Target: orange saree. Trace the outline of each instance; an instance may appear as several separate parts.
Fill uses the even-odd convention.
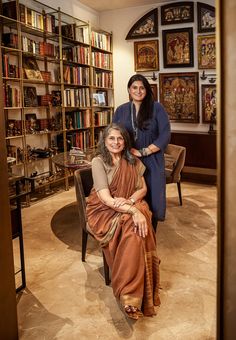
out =
[[[148,234],[144,239],[134,232],[134,223],[131,215],[126,213],[120,213],[107,206],[101,202],[94,188],[93,188],[88,198],[87,205],[87,214],[89,227],[95,238],[100,241],[102,247],[111,272],[111,278],[113,291],[115,296],[120,302],[122,306],[129,305],[135,306],[147,316],[156,315],[154,307],[160,304],[158,292],[159,286],[159,259],[156,253],[156,241],[154,231],[151,224],[151,213],[147,204],[144,200],[137,202],[134,206],[141,211],[146,217],[148,226]],[[138,169],[141,163],[139,159],[135,165],[131,165],[126,160],[121,159],[120,165],[114,174],[109,188],[112,196],[129,198],[137,188],[140,177]]]

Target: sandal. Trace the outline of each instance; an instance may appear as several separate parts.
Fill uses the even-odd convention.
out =
[[[136,307],[129,305],[125,305],[124,308],[125,314],[130,318],[136,320],[138,320],[139,317],[143,316],[142,312]]]

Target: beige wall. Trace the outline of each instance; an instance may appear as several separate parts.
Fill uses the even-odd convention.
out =
[[[100,16],[100,26],[104,29],[113,33],[114,78],[115,98],[115,106],[122,104],[128,100],[127,90],[126,86],[130,76],[134,74],[134,40],[124,40],[131,27],[144,15],[154,8],[159,8],[158,14],[159,20],[159,37],[158,35],[159,44],[160,72],[198,72],[197,41],[197,0],[194,0],[194,23],[161,26],[160,7],[163,3],[155,3],[144,6],[126,8],[113,11],[102,12]],[[162,39],[162,29],[172,29],[186,27],[193,27],[194,41],[194,67],[188,68],[178,68],[164,69],[163,66]],[[208,131],[209,128],[208,124],[176,123],[171,122],[171,126],[172,130],[199,131]],[[200,2],[202,2],[215,6],[215,0],[201,1]],[[199,90],[200,88],[200,84],[207,84],[207,81],[202,81],[199,78]],[[200,93],[199,91],[199,109],[201,110]],[[152,72],[142,73],[148,76],[152,74]],[[209,73],[214,73],[214,70],[209,70]]]

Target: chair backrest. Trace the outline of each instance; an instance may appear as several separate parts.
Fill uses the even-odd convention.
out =
[[[186,154],[186,148],[182,146],[172,144],[168,144],[168,145],[165,152],[168,158],[168,155],[172,157],[174,162],[173,170],[172,171],[170,175],[171,179],[171,182],[179,182],[181,177],[181,172],[184,166]]]
[[[90,167],[89,169],[77,170],[74,173],[74,177],[75,189],[77,201],[78,209],[79,213],[80,223],[83,229],[87,231],[86,227],[87,223],[86,206],[86,198],[89,194],[93,186],[93,185],[92,171]]]

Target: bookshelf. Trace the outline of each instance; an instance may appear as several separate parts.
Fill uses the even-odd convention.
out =
[[[106,32],[96,29],[92,29],[91,34],[91,76],[92,84],[91,88],[92,108],[94,132],[94,143],[96,146],[101,132],[103,128],[111,122],[113,113],[114,103],[113,75],[112,45],[112,35]]]
[[[110,33],[92,29],[87,22],[34,0],[12,1],[1,1],[1,35],[1,61],[2,71],[4,107],[0,108],[5,117],[6,127],[6,140],[8,156],[15,159],[12,169],[13,173],[33,179],[35,192],[42,192],[51,188],[58,183],[64,183],[67,190],[71,174],[57,167],[52,161],[55,154],[69,150],[73,145],[85,149],[95,146],[102,130],[111,120],[113,107],[112,37]]]

